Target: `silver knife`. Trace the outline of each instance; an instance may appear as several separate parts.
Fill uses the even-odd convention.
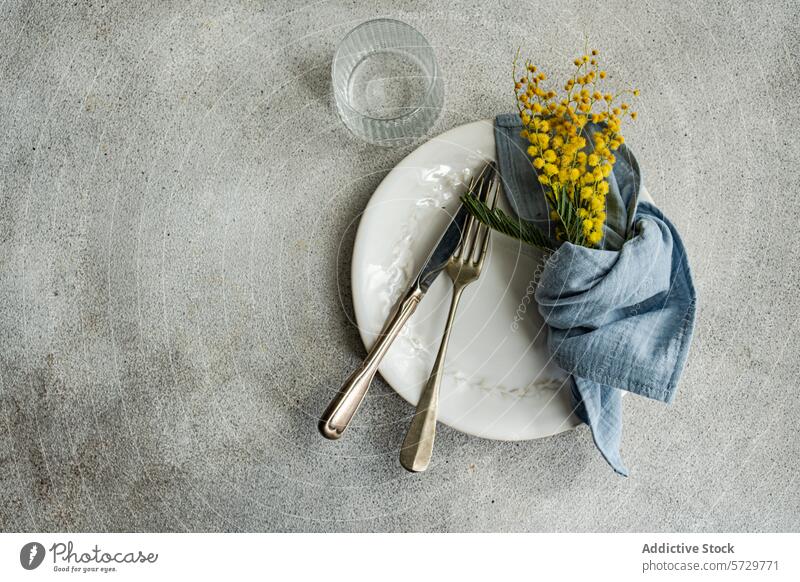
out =
[[[339,439],[353,417],[366,394],[383,358],[404,325],[415,311],[419,303],[433,282],[443,269],[459,245],[467,215],[467,209],[462,205],[449,224],[408,289],[398,302],[366,358],[344,384],[322,415],[319,424],[319,428],[323,436],[329,439]],[[471,184],[478,183],[476,178]]]

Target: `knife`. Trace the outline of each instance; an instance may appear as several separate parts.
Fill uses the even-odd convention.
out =
[[[366,358],[347,380],[322,415],[319,424],[319,429],[324,437],[334,440],[339,439],[358,409],[368,390],[380,363],[402,328],[412,315],[432,283],[444,268],[460,243],[464,226],[468,215],[467,208],[461,205],[406,292],[398,302]],[[478,183],[485,170],[471,182],[471,187]]]

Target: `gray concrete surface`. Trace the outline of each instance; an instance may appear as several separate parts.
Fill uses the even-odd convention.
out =
[[[798,396],[800,217],[797,84],[800,7],[796,2],[377,2],[79,2],[3,2],[0,7],[0,526],[1,530],[266,530],[797,531],[800,527]],[[626,398],[623,452],[633,474],[628,480],[615,476],[595,451],[585,428],[536,442],[496,443],[441,429],[433,469],[420,477],[403,472],[396,458],[410,408],[380,380],[343,441],[327,442],[316,433],[315,419],[343,377],[364,354],[352,318],[348,261],[358,217],[382,176],[411,149],[377,150],[352,138],[337,121],[330,104],[329,66],[336,41],[361,20],[389,15],[413,23],[430,38],[446,78],[446,108],[434,132],[513,109],[509,64],[518,45],[550,71],[565,70],[586,36],[603,51],[611,72],[641,87],[640,121],[627,132],[653,195],[684,234],[702,303],[693,348],[676,402],[669,407],[634,397]]]

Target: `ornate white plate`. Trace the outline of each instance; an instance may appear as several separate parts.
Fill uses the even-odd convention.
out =
[[[546,346],[546,328],[537,310],[533,295],[542,263],[541,254],[503,235],[493,233],[483,275],[464,291],[452,332],[441,391],[439,419],[453,428],[475,436],[506,440],[521,440],[549,436],[575,427],[580,422],[573,413],[567,375],[553,363]],[[352,286],[356,319],[364,345],[370,348],[395,302],[415,275],[458,204],[458,199],[465,189],[464,182],[495,155],[492,121],[479,121],[455,128],[423,144],[402,161],[384,179],[371,198],[360,221],[352,258]],[[382,376],[408,403],[415,404],[430,372],[440,340],[450,302],[451,282],[443,272],[432,286],[379,368]]]

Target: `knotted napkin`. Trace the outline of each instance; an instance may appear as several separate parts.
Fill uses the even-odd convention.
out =
[[[535,293],[539,311],[548,326],[548,345],[557,364],[572,375],[576,414],[590,427],[595,444],[612,468],[626,477],[628,473],[620,455],[622,422],[621,389],[669,404],[674,399],[679,377],[684,367],[693,332],[696,308],[696,295],[683,243],[673,224],[652,204],[639,199],[642,181],[638,163],[624,144],[617,152],[613,172],[608,176],[607,219],[600,248],[593,249],[564,242],[546,260]],[[520,136],[521,122],[516,114],[504,114],[495,119],[496,153],[505,193],[517,218],[533,223],[552,236],[554,229],[543,192],[526,151],[529,144]],[[591,124],[584,129],[589,135],[601,128]]]

